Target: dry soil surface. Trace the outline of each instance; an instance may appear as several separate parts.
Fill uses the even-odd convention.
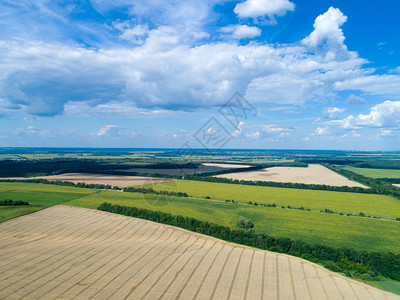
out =
[[[4,179],[34,179],[38,178],[45,179],[49,181],[69,181],[74,183],[83,182],[89,184],[108,184],[112,186],[125,187],[159,183],[174,180],[174,179],[133,176],[111,175],[98,174],[80,173],[65,173],[65,174],[49,176],[44,176],[32,178],[23,178],[19,177],[9,178],[1,178]]]
[[[304,299],[322,300],[326,299],[365,300],[395,300],[400,298],[394,295],[366,285],[329,271],[317,265],[295,257],[264,251],[226,242],[178,228],[129,217],[89,209],[64,206],[54,206],[38,212],[26,215],[0,224],[0,299],[188,299]]]
[[[369,188],[361,184],[350,180],[336,173],[321,165],[315,164],[310,164],[307,168],[295,167],[274,167],[263,169],[258,171],[254,171],[217,175],[216,177],[244,180],[261,181],[284,182],[312,184],[317,184],[335,186],[362,187]]]

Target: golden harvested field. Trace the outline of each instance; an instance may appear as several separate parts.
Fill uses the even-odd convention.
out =
[[[230,169],[239,168],[243,168],[250,167],[249,165],[231,164],[206,163],[205,163],[203,163],[200,167],[196,168],[186,168],[182,169],[178,168],[166,169],[139,168],[134,168],[119,170],[117,171],[131,172],[161,174],[176,175],[180,175],[184,176],[186,174],[195,174],[207,172],[213,172]]]
[[[400,299],[399,297],[344,277],[301,259],[233,244],[178,228],[139,219],[83,208],[60,206],[54,206],[38,212],[0,223],[0,299],[190,299],[347,299],[365,300],[372,299]]]
[[[392,184],[395,186],[400,187],[400,184]]]
[[[367,187],[359,183],[350,180],[318,164],[309,164],[308,168],[294,167],[274,167],[263,169],[258,171],[254,171],[217,175],[216,177],[235,179],[239,180],[260,181],[285,182],[311,184],[317,184],[335,186],[339,186],[360,187],[367,188]]]
[[[59,175],[46,176],[34,177],[37,178],[45,179],[49,181],[69,181],[74,183],[83,182],[87,184],[100,184],[123,187],[136,186],[148,184],[152,184],[175,180],[174,179],[162,178],[147,177],[133,176],[111,175],[98,174],[80,173],[66,173]],[[1,178],[4,179],[30,179],[28,178]]]

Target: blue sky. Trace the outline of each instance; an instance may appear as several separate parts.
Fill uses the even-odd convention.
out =
[[[194,148],[203,146],[196,136],[199,132],[229,133],[224,148],[380,150],[400,150],[400,20],[397,15],[400,10],[400,1],[374,1],[254,0],[236,1],[214,0],[112,0],[63,1],[29,0],[0,0],[0,146],[119,147],[180,147],[187,142]],[[232,126],[218,110],[238,91],[257,110]],[[213,117],[217,125],[208,122]]]

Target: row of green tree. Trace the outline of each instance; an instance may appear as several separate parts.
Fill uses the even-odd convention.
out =
[[[348,187],[344,186],[340,187],[333,186],[312,184],[290,183],[273,182],[263,181],[249,181],[232,179],[192,174],[185,177],[185,180],[192,180],[212,182],[234,184],[275,187],[287,188],[306,189],[316,190],[337,191],[343,192],[366,193],[370,194],[377,193],[372,189],[365,189],[357,187]],[[88,184],[81,182],[75,183],[64,181],[49,181],[45,179],[35,178],[30,179],[2,179],[0,182],[23,182],[34,183],[51,184],[67,186],[72,186],[85,188],[106,189],[110,189],[121,190],[121,188],[115,186],[100,184]],[[132,193],[136,188],[130,187]],[[129,191],[126,187],[124,191]],[[146,194],[146,191],[142,192]],[[151,193],[149,190],[147,193]]]
[[[393,184],[400,184],[400,178],[378,178],[378,180],[387,182]]]
[[[260,186],[277,187],[286,188],[307,189],[316,190],[337,191],[342,192],[365,193],[371,194],[376,193],[372,190],[359,187],[335,186],[324,185],[314,184],[292,183],[279,182],[265,181],[253,181],[241,180],[225,178],[205,176],[193,174],[185,177],[185,179],[190,180],[204,181],[221,183],[238,184],[247,185]]]
[[[273,237],[266,234],[257,233],[252,230],[234,230],[228,227],[222,226],[188,217],[134,207],[130,207],[115,205],[108,203],[103,203],[97,208],[100,210],[144,219],[156,222],[175,226],[221,239],[232,242],[258,248],[297,256],[315,262],[320,263],[333,270],[342,272],[350,276],[354,272],[370,276],[381,275],[396,280],[400,280],[400,255],[388,252],[372,252],[362,251],[346,248],[336,248],[320,245],[311,245],[302,241],[281,237]]]
[[[390,159],[361,159],[362,160],[354,159],[328,158],[310,158],[308,159],[301,159],[300,162],[315,164],[315,163],[322,164],[345,165],[361,168],[384,169],[400,169],[400,160]]]
[[[352,166],[362,168],[384,169],[400,169],[400,161],[398,160],[390,159],[392,160],[370,160],[359,162],[352,164]]]
[[[167,174],[155,173],[141,172],[137,172],[118,170],[102,170],[98,172],[98,173],[110,175],[132,176],[150,177],[165,178],[177,179],[181,179],[182,177],[181,175]]]
[[[45,179],[37,178],[35,179],[1,179],[0,182],[16,182],[31,183],[35,183],[48,184],[62,186],[77,187],[81,188],[100,189],[109,189],[120,190],[122,189],[114,185],[114,187],[108,184],[98,184],[90,183],[90,184],[82,182],[75,183],[67,181],[49,181]]]
[[[155,169],[193,169],[197,168],[201,166],[201,163],[185,162],[187,163],[177,163],[172,161],[170,162],[155,163],[149,164],[133,164],[129,165],[131,169],[132,168],[136,168]]]
[[[252,163],[248,163],[249,165],[263,168],[280,167],[304,167],[304,168],[308,167],[308,163],[306,162],[296,160],[294,161],[279,161],[262,163],[256,162]]]
[[[41,159],[43,160],[14,161],[8,160],[0,161],[0,177],[30,177],[39,176],[54,175],[72,172],[97,173],[101,173],[104,171],[111,171],[115,169],[126,169],[131,167],[124,164],[112,163],[105,161],[99,161],[91,159]]]
[[[24,201],[19,200],[5,199],[4,200],[0,200],[0,206],[14,206],[29,205],[29,203]]]
[[[144,172],[124,172],[123,170],[134,168],[159,169],[179,169],[184,170],[188,168],[197,168],[202,164],[189,162],[181,163],[170,162],[139,164],[127,164],[125,160],[121,159],[106,160],[83,158],[53,158],[49,159],[40,159],[20,160],[16,161],[12,160],[0,160],[0,177],[28,177],[54,175],[72,172],[99,173],[104,174],[127,175],[139,175],[163,177],[180,178],[179,176],[175,175],[155,174],[151,174]]]
[[[232,173],[238,173],[243,172],[254,171],[266,168],[277,167],[308,167],[308,164],[303,162],[295,161],[290,161],[286,162],[286,161],[282,162],[278,161],[277,162],[261,163],[249,163],[250,167],[240,168],[235,168],[222,170],[218,171],[206,172],[194,174],[187,174],[183,176],[186,179],[190,180],[193,178],[204,177],[208,177],[225,174]],[[182,170],[183,172],[184,174],[184,170]],[[192,180],[196,180],[198,179],[194,179]]]
[[[199,173],[193,174],[185,174],[184,178],[187,179],[191,177],[189,176],[197,176],[202,177],[213,176],[231,173],[238,173],[242,172],[255,171],[263,168],[259,166],[251,166],[253,167],[239,168],[227,169],[218,171],[206,172]]]
[[[370,187],[370,192],[372,193],[389,195],[400,199],[400,189],[394,186],[390,183],[377,179],[372,178],[361,175],[348,170],[343,169],[339,167],[329,164],[322,164],[326,167],[337,173],[338,173],[352,180],[366,185]]]
[[[133,192],[145,194],[150,194],[170,196],[181,197],[190,197],[187,193],[183,192],[167,191],[157,191],[151,188],[135,187],[129,187],[121,188],[117,186],[112,186],[108,184],[101,184],[87,183],[81,182],[75,183],[67,181],[50,181],[43,179],[38,178],[36,179],[28,179],[24,180],[16,179],[4,179],[0,180],[0,182],[18,182],[33,183],[50,184],[54,185],[74,187],[96,189],[118,190],[122,190],[125,192]]]
[[[166,196],[185,197],[189,197],[189,195],[188,194],[183,192],[167,191],[157,191],[151,188],[135,187],[126,187],[122,189],[125,192],[133,192],[145,194],[165,195]]]

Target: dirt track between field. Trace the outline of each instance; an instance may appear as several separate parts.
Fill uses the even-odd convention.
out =
[[[357,182],[352,181],[336,173],[321,165],[315,164],[310,164],[307,168],[295,167],[273,167],[255,171],[225,174],[215,176],[217,177],[241,180],[260,181],[265,181],[293,183],[315,184],[335,186],[362,187],[369,188]]]
[[[0,224],[0,299],[188,299],[308,299],[319,300],[330,299],[361,300],[400,299],[394,295],[341,276],[314,264],[298,258],[269,252],[233,244],[178,228],[159,224],[143,220],[89,209],[64,206],[54,206],[47,209],[11,220]]]

